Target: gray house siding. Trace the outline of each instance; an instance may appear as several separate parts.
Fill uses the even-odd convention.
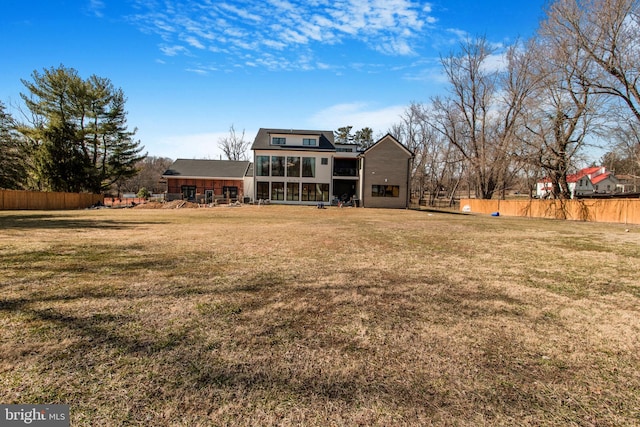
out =
[[[362,201],[364,207],[377,208],[405,208],[409,206],[409,182],[411,163],[413,155],[410,151],[391,136],[387,135],[369,148],[361,155],[362,191]]]

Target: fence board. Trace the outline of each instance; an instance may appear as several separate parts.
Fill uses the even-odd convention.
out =
[[[491,214],[497,212],[501,215],[538,218],[565,219],[569,220],[634,224],[640,224],[640,199],[583,199],[561,200],[499,200],[463,199],[459,203],[463,211],[467,205],[471,213]]]
[[[0,210],[54,210],[77,209],[87,208],[103,200],[103,196],[99,194],[83,193],[42,192],[18,190],[0,190]]]

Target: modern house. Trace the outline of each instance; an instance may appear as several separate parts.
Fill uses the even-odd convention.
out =
[[[168,201],[180,199],[201,203],[211,203],[216,200],[241,200],[246,196],[251,196],[253,192],[252,165],[250,161],[204,160],[178,159],[164,173],[162,177],[167,183],[167,193],[166,197]]]
[[[267,200],[273,203],[289,204],[350,203],[367,207],[381,207],[400,208],[409,206],[409,179],[413,154],[389,134],[364,151],[360,151],[355,144],[335,143],[333,131],[324,131],[260,128],[252,146],[254,154],[254,177],[255,201]]]
[[[332,192],[333,160],[336,150],[333,141],[333,131],[323,131],[270,129],[260,128],[251,148],[254,154],[254,200],[258,201],[262,200],[285,204],[315,204],[319,202],[329,202]]]
[[[166,200],[182,199],[206,204],[216,201],[236,200],[282,204],[316,205],[320,203],[347,204],[355,206],[391,208],[405,208],[409,206],[409,187],[413,153],[392,136],[388,134],[365,150],[360,150],[357,144],[334,142],[334,131],[325,131],[260,128],[252,145],[254,161],[204,160],[177,159],[161,176],[167,183]]]

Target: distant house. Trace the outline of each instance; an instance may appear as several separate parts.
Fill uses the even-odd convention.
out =
[[[411,163],[415,155],[391,135],[387,134],[364,151],[360,156],[360,182],[361,186],[360,197],[364,207],[397,208],[404,208],[409,207]]]
[[[640,177],[634,175],[625,174],[615,175],[618,180],[617,188],[617,192],[622,193],[636,193],[640,191]]]
[[[252,164],[248,161],[208,160],[177,159],[164,173],[161,177],[167,181],[167,200],[181,199],[201,203],[210,203],[216,200],[236,200],[241,199],[246,195],[252,194]]]
[[[340,204],[395,208],[408,207],[410,161],[413,157],[412,153],[389,134],[363,152],[359,150],[357,144],[335,143],[333,131],[326,131],[260,128],[252,146],[254,154],[254,200],[267,200],[273,203],[314,205],[320,203]]]
[[[610,194],[616,192],[618,181],[614,175],[604,167],[594,167],[584,169],[578,172],[576,181],[575,194],[577,196],[589,196],[595,194]]]
[[[617,192],[618,180],[610,171],[607,171],[605,167],[596,166],[582,169],[576,173],[567,175],[567,182],[569,191],[572,197],[588,196],[596,194],[608,194]],[[549,178],[545,178],[538,182],[536,195],[540,198],[544,198],[549,197],[552,193],[552,183]]]

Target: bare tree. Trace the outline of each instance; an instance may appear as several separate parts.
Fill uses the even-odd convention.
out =
[[[570,57],[567,65],[582,73],[581,77],[596,93],[607,94],[621,101],[640,124],[640,5],[638,0],[558,0],[550,5],[547,14],[547,19],[542,25],[543,31],[552,36],[565,46],[573,47],[573,51],[580,51],[582,56]],[[588,68],[583,66],[584,59],[588,60]]]
[[[220,138],[218,142],[218,146],[223,152],[228,160],[240,161],[243,160],[248,160],[247,151],[250,145],[250,141],[245,141],[245,132],[244,128],[241,135],[237,135],[233,124],[230,126],[229,132],[229,136]]]
[[[506,185],[512,160],[512,145],[517,142],[515,135],[515,127],[530,88],[525,81],[521,81],[521,76],[500,68],[492,68],[489,63],[496,53],[485,38],[463,41],[460,54],[453,54],[441,60],[445,72],[449,80],[450,92],[449,96],[432,98],[434,112],[431,123],[462,156],[468,165],[474,181],[476,196],[486,199],[492,198],[495,192]],[[509,56],[514,51],[507,51],[504,58],[511,60]]]
[[[527,67],[521,68],[519,72],[529,76],[535,88],[527,102],[527,113],[522,116],[522,125],[520,135],[524,144],[520,153],[529,163],[542,169],[551,183],[551,197],[564,199],[572,197],[566,177],[575,166],[575,161],[585,145],[588,134],[594,131],[598,110],[596,91],[585,77],[589,72],[591,65],[582,47],[573,43],[568,43],[563,37],[543,26],[537,38],[531,41],[525,54],[527,58]]]
[[[120,194],[120,192],[131,192],[136,193],[143,188],[147,190],[151,193],[163,193],[166,189],[166,183],[162,182],[161,178],[163,174],[170,166],[174,162],[171,158],[148,156],[136,164],[138,174],[130,178],[117,182],[117,187],[112,188],[111,191],[116,194]]]
[[[412,193],[416,195],[421,199],[427,195],[429,205],[433,206],[437,197],[444,191],[449,196],[453,195],[461,177],[460,172],[457,168],[461,165],[461,161],[454,149],[442,135],[434,129],[429,120],[432,113],[427,106],[413,102],[401,117],[401,122],[394,125],[390,131],[392,135],[410,149],[415,155],[411,177],[411,185]]]

